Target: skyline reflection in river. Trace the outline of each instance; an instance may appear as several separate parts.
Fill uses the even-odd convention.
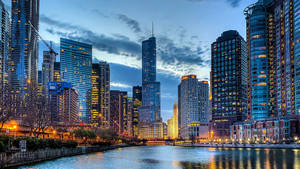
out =
[[[136,147],[122,148],[101,153],[96,153],[71,157],[67,157],[45,162],[30,166],[20,167],[21,168],[59,169],[115,169],[185,169],[253,169],[257,168],[266,169],[295,169],[300,168],[300,150],[292,149],[253,149],[231,148],[200,148],[184,147],[162,146],[147,146],[143,147]]]

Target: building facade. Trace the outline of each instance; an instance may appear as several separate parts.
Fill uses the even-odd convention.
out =
[[[197,75],[189,75],[181,77],[181,82],[178,88],[179,88],[179,93],[180,93],[178,97],[179,98],[180,116],[180,131],[179,133],[181,138],[186,139],[199,139],[203,138],[203,139],[208,137],[209,127],[209,123],[206,121],[201,121],[201,115],[200,110],[200,105],[202,105],[201,100],[199,97],[202,94],[199,94],[199,82],[196,76]],[[208,108],[207,106],[206,109]]]
[[[76,89],[72,87],[72,84],[67,82],[49,82],[48,87],[49,104],[50,108],[51,116],[51,124],[54,125],[64,125],[62,126],[74,125],[78,123],[78,116],[79,112],[78,101],[78,93]]]
[[[145,138],[163,138],[162,120],[161,116],[160,103],[160,82],[156,81],[156,37],[152,37],[142,42],[142,107],[139,108],[140,135],[140,137]]]
[[[247,93],[247,66],[246,43],[237,31],[231,31],[233,30],[224,32],[212,45],[211,48],[212,52],[211,59],[212,64],[211,68],[212,100],[212,115],[213,129],[216,137],[230,137],[230,127],[233,123],[238,121],[242,121],[246,119]]]
[[[175,100],[175,102],[173,106],[173,114],[172,118],[167,121],[167,138],[172,139],[177,139],[179,135],[178,134],[178,105]]]
[[[61,80],[67,82],[71,82],[73,86],[79,93],[78,99],[79,107],[79,121],[88,124],[90,119],[90,108],[92,85],[92,45],[87,44],[67,39],[61,38],[60,41],[60,64]]]
[[[131,134],[135,137],[139,136],[138,135],[139,116],[139,109],[142,105],[142,86],[134,86],[133,89],[132,94],[133,92],[132,103],[132,126],[133,134]]]
[[[209,122],[209,110],[210,112],[209,103],[209,86],[208,81],[199,81],[198,84],[198,99],[199,105],[200,121],[203,122]]]
[[[2,96],[4,91],[5,91],[5,87],[8,83],[9,64],[10,50],[10,45],[9,41],[10,37],[10,20],[8,11],[6,10],[4,5],[2,1],[0,1],[0,9],[1,17],[0,22],[1,28],[0,37],[1,35],[0,44],[1,45],[0,52],[0,98]]]
[[[43,55],[42,72],[42,77],[43,93],[44,95],[48,95],[48,83],[54,81],[54,63],[56,59],[56,56],[54,54],[50,54],[50,52],[48,51],[43,51]]]
[[[128,121],[127,117],[128,103],[128,97],[127,92],[116,90],[111,90],[110,93],[110,125],[117,134],[118,132],[118,135],[127,135],[127,128]]]
[[[61,78],[60,69],[60,62],[54,62],[54,66],[53,79],[54,82],[58,82],[61,81],[60,76]]]
[[[39,0],[13,0],[12,3],[12,7],[11,40],[11,65],[10,63],[11,84],[14,90],[18,93],[20,93],[23,97],[26,92],[30,83],[37,83],[38,69],[38,38],[34,30],[31,25],[37,30],[39,29]]]
[[[110,121],[110,69],[109,65],[105,62],[101,62],[97,63],[92,64],[92,99],[91,106],[92,106],[90,123],[95,126],[102,127],[109,127]]]

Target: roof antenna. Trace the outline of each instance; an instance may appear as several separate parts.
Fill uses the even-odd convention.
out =
[[[152,37],[154,37],[154,24],[152,20]]]

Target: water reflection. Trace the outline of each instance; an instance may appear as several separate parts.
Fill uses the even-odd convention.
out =
[[[239,169],[253,169],[257,168],[266,169],[287,169],[300,168],[300,150],[284,149],[245,149],[223,148],[193,148],[183,147],[161,146],[155,146],[151,147],[134,147],[115,150],[105,152],[79,156],[62,158],[55,160],[20,168],[44,168],[48,169],[62,168],[66,169],[71,168],[77,169],[81,168],[92,169],[96,168],[107,169],[150,169],[154,168],[165,169]]]

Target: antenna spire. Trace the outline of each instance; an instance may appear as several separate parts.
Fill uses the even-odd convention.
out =
[[[152,37],[154,37],[154,24],[152,20]]]

